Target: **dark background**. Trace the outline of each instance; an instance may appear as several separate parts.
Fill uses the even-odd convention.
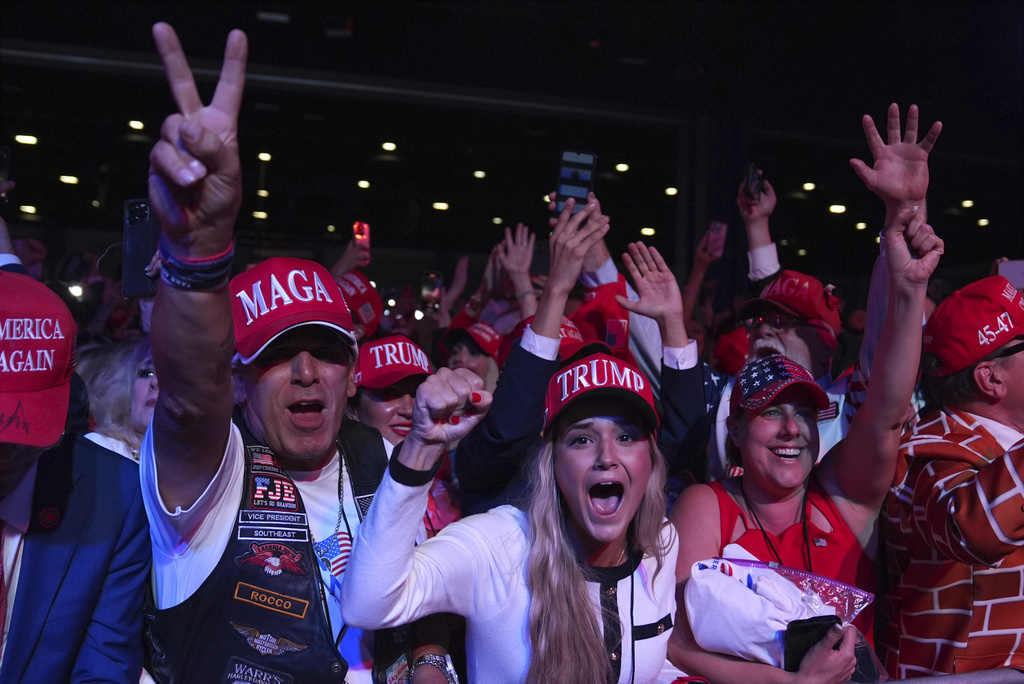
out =
[[[596,190],[614,227],[608,242],[616,254],[646,226],[657,231],[649,238],[685,278],[695,242],[715,218],[731,224],[726,257],[711,275],[728,284],[745,279],[746,245],[734,198],[747,161],[757,161],[781,196],[772,224],[783,264],[846,285],[849,299],[859,299],[874,257],[883,208],[848,166],[850,156],[870,160],[859,119],[870,113],[883,130],[888,103],[920,105],[923,131],[937,118],[945,125],[931,159],[930,221],[948,243],[941,274],[954,285],[986,274],[994,256],[1022,258],[1024,187],[1022,165],[1024,4],[1017,2],[378,2],[57,2],[8,0],[2,8],[0,139],[12,149],[12,176],[19,184],[4,212],[15,235],[42,238],[54,260],[77,250],[101,251],[120,236],[122,202],[144,194],[149,148],[173,105],[152,44],[150,25],[160,19],[175,25],[206,99],[211,95],[228,30],[241,27],[250,37],[249,75],[240,126],[245,198],[237,229],[245,261],[285,252],[333,263],[357,218],[371,223],[374,260],[369,272],[382,288],[419,279],[420,271],[434,264],[450,275],[456,257],[473,253],[470,289],[502,227],[520,220],[547,234],[544,194],[553,187],[558,150],[569,145],[594,150],[600,158]],[[35,147],[16,144],[14,134],[37,135]],[[61,173],[79,176],[77,186],[59,183]],[[35,217],[16,211],[24,203],[38,207]],[[827,212],[834,202],[849,207],[842,215]],[[142,132],[127,127],[131,118],[145,122]],[[394,154],[381,150],[384,140],[398,144]],[[450,203],[448,212],[431,208],[436,200]],[[258,12],[276,13],[278,21],[261,20]],[[812,193],[800,191],[806,180],[818,185]]]

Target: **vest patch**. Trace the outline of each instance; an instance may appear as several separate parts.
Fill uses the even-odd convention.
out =
[[[293,483],[286,478],[272,475],[254,474],[251,482],[252,499],[251,503],[254,508],[270,508],[282,510],[297,510],[297,491]]]
[[[222,681],[226,683],[253,684],[293,684],[293,677],[287,674],[279,672],[260,666],[255,665],[236,657],[230,657]]]
[[[279,655],[289,652],[298,652],[306,649],[309,645],[303,645],[284,637],[276,637],[268,633],[261,633],[257,628],[245,626],[233,621],[229,621],[232,627],[245,638],[249,646],[262,655]]]
[[[286,545],[274,543],[260,544],[253,543],[250,547],[250,551],[235,558],[241,564],[261,567],[268,576],[279,576],[283,573],[302,576],[309,573],[300,565],[304,554],[295,551]]]
[[[237,582],[234,598],[275,612],[291,616],[299,619],[303,619],[309,606],[309,602],[297,597],[292,597],[265,589],[243,582]]]

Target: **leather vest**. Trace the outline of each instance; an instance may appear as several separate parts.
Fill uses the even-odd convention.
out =
[[[338,652],[326,615],[324,591],[300,492],[269,449],[256,441],[236,415],[245,446],[245,469],[243,494],[230,538],[221,559],[200,587],[182,603],[164,610],[157,610],[151,595],[147,602],[144,625],[147,667],[157,682],[164,684],[194,682],[284,684],[344,682],[348,667]],[[373,428],[346,420],[339,435],[339,444],[360,514],[364,516],[388,465],[380,434]]]

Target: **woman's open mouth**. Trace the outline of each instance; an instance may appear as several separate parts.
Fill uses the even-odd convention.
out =
[[[589,493],[592,506],[599,515],[613,515],[618,509],[621,503],[625,489],[621,483],[613,482],[606,483],[600,483],[590,488]]]

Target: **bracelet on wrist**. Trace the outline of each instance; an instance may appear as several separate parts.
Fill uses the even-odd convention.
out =
[[[438,654],[428,653],[419,656],[414,662],[410,672],[410,677],[420,667],[424,665],[429,665],[438,669],[444,674],[448,684],[458,684],[458,680],[449,656],[443,656]]]
[[[207,291],[217,289],[226,283],[230,274],[235,253],[235,243],[233,239],[227,249],[219,255],[197,259],[188,259],[173,256],[162,236],[159,247],[161,262],[161,277],[167,283],[180,289]]]

